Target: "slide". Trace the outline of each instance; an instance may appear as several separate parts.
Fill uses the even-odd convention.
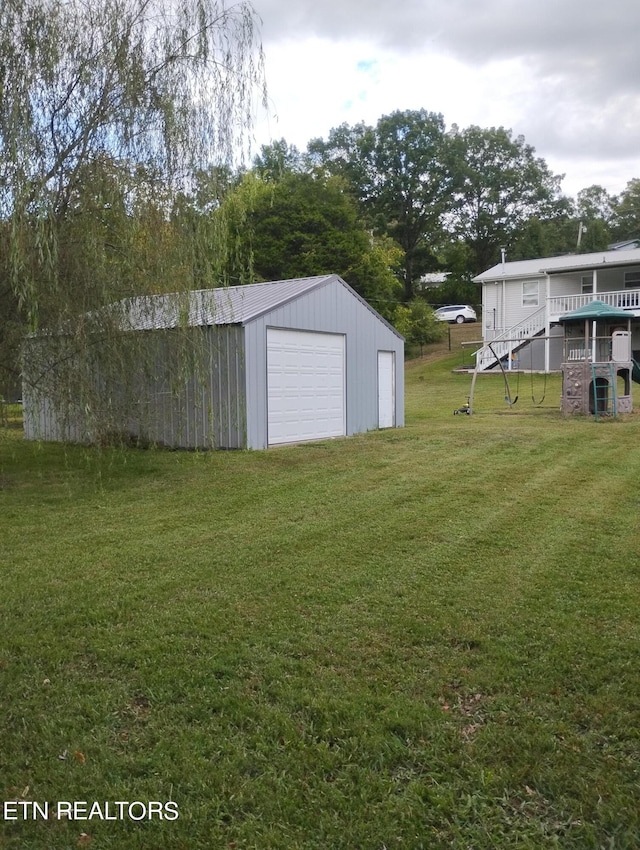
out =
[[[635,382],[640,383],[640,351],[634,350],[632,353],[632,380]]]

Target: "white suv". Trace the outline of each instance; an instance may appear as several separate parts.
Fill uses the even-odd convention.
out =
[[[477,316],[475,311],[470,305],[453,305],[451,306],[445,306],[435,310],[435,316],[438,320],[448,322],[461,324],[465,322],[473,322],[477,321]]]

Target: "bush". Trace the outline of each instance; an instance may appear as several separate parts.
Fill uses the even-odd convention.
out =
[[[424,345],[442,340],[446,336],[447,330],[446,325],[435,318],[434,311],[422,298],[416,297],[407,305],[401,305],[397,307],[394,325],[399,332],[403,334],[408,343],[420,346],[421,353]]]

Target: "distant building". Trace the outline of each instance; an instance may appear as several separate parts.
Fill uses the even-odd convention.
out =
[[[616,243],[609,245],[609,250],[630,250],[640,248],[640,238],[632,239]]]
[[[421,276],[421,277],[416,285],[416,291],[423,291],[428,289],[437,287],[445,283],[451,272],[433,272],[431,273],[427,273]]]
[[[634,248],[629,242],[625,248],[620,247],[605,251],[499,263],[473,279],[482,285],[482,313],[484,346],[477,354],[479,369],[489,369],[497,364],[498,359],[511,365],[517,360],[522,368],[548,372],[560,369],[563,332],[559,318],[596,300],[626,312],[631,319],[632,347],[634,351],[640,351],[640,247]]]

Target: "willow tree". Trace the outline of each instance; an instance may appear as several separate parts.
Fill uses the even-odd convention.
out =
[[[228,166],[246,154],[256,97],[264,97],[263,61],[256,13],[247,1],[227,6],[223,0],[4,0],[0,7],[0,191],[1,263],[8,279],[2,313],[12,317],[11,333],[0,330],[0,361],[6,372],[15,366],[16,324],[34,341],[27,377],[62,410],[72,395],[72,404],[92,413],[97,431],[108,429],[104,375],[119,383],[121,400],[129,392],[123,384],[135,364],[142,364],[141,335],[124,331],[121,312],[107,306],[147,292],[190,290],[195,286],[215,285],[210,257],[215,256],[215,232],[201,233],[195,215],[186,227],[175,214],[176,200],[191,192],[195,173]],[[95,362],[98,349],[102,380],[96,382]]]

